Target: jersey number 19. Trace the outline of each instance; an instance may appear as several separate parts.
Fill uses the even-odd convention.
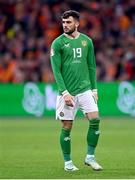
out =
[[[78,58],[82,57],[82,49],[80,48],[73,48],[73,54],[74,58]]]

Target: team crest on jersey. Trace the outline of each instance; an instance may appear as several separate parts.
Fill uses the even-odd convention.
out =
[[[50,56],[53,56],[54,54],[54,49],[51,48]]]
[[[87,41],[83,40],[82,43],[83,46],[87,46]]]

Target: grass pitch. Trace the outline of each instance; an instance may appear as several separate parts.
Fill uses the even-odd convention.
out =
[[[109,118],[102,118],[101,126],[101,134],[99,143],[96,152],[96,156],[98,160],[101,164],[105,170],[98,172],[94,171],[83,163],[86,151],[86,138],[88,123],[86,120],[82,119],[76,120],[73,127],[72,134],[72,158],[75,164],[80,170],[76,172],[65,172],[63,169],[63,162],[62,155],[60,150],[59,141],[59,135],[61,128],[60,122],[57,121],[51,118],[47,118],[42,119],[34,118],[24,119],[20,118],[16,119],[6,118],[0,119],[0,179],[42,179],[82,179],[113,179],[111,178],[124,179],[135,178],[135,121],[131,118],[128,117],[124,118],[119,118],[117,117],[113,118],[107,117]]]

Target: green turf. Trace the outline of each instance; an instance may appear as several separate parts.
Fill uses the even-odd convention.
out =
[[[63,167],[63,161],[61,153],[59,146],[59,140],[60,122],[54,120],[50,118],[46,119],[38,119],[34,118],[28,119],[5,119],[0,118],[0,178],[25,179],[53,179],[57,178],[72,179],[76,178],[77,179],[81,178],[94,179],[99,179],[103,178],[105,179],[114,178],[121,179],[135,178],[135,121],[131,118],[116,118],[103,118],[101,124],[101,135],[99,143],[96,152],[98,160],[104,168],[104,170],[100,172],[96,172],[92,170],[88,167],[83,164],[84,159],[86,150],[86,137],[87,127],[88,123],[84,120],[75,120],[72,132],[72,157],[75,164],[80,170],[76,172],[64,172]]]

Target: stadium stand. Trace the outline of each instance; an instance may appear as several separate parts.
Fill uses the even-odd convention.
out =
[[[85,0],[66,0],[62,1],[56,0],[30,0],[24,1],[18,0],[1,0],[0,3],[0,82],[5,83],[9,82],[16,83],[31,81],[38,82],[54,82],[54,79],[51,68],[49,55],[51,42],[62,32],[62,29],[60,19],[61,13],[69,9],[73,9],[78,10],[81,14],[80,31],[86,33],[94,41],[97,65],[97,76],[99,81],[112,81],[135,80],[135,0],[108,0],[110,1],[102,0],[93,1]]]

